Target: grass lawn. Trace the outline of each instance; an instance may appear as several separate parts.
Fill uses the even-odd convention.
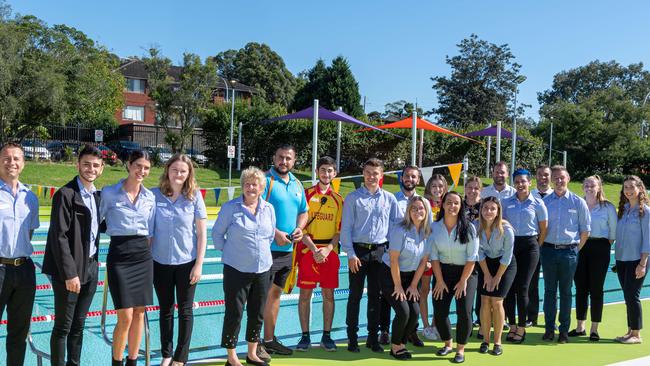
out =
[[[26,166],[21,176],[21,181],[27,184],[34,184],[59,187],[65,184],[77,174],[76,166],[69,163],[41,163],[29,161]],[[207,188],[228,187],[227,170],[221,170],[217,171],[200,167],[197,171],[197,180],[200,187]],[[127,175],[124,166],[107,166],[96,184],[98,188],[116,183]],[[604,188],[606,196],[617,205],[621,186],[620,184],[606,184]],[[218,203],[215,202],[215,191],[209,190],[206,194],[206,205],[211,206],[221,205],[228,200],[227,192],[221,191]],[[156,187],[163,170],[159,167],[154,167],[145,182],[146,187]],[[400,189],[395,175],[386,175],[384,182],[384,189],[392,192],[396,192]],[[344,197],[354,189],[354,184],[349,180],[342,180],[340,192]],[[582,195],[581,182],[570,182],[570,191]],[[51,206],[49,195],[39,197],[41,206]],[[239,187],[239,172],[233,171],[232,185]],[[303,181],[310,179],[308,172],[300,171],[295,174]],[[483,179],[484,185],[491,184],[492,179]],[[421,182],[418,192],[422,193],[425,182]],[[457,191],[462,192],[462,187],[458,187]],[[47,211],[49,215],[49,207]]]
[[[572,338],[568,344],[560,345],[556,342],[545,342],[541,340],[543,327],[528,328],[525,342],[519,346],[505,342],[503,355],[496,357],[490,354],[478,354],[479,341],[473,336],[466,348],[466,365],[524,365],[528,366],[567,365],[606,365],[616,362],[635,359],[650,355],[650,350],[646,343],[637,345],[626,345],[613,342],[613,338],[626,332],[626,313],[624,304],[605,305],[603,318],[608,322],[599,328],[601,342],[589,342],[586,337]],[[353,366],[370,365],[377,366],[400,365],[446,365],[451,363],[454,353],[444,357],[435,356],[435,352],[442,343],[426,341],[424,348],[415,348],[409,344],[409,348],[413,353],[413,358],[407,362],[395,360],[388,354],[388,346],[383,347],[387,350],[381,355],[372,352],[362,345],[360,353],[355,354],[345,351],[346,343],[338,343],[338,352],[326,352],[319,348],[314,348],[306,352],[296,352],[291,356],[273,356],[272,365],[277,366],[299,365],[304,366],[320,366],[343,365]],[[201,365],[223,365],[224,361],[216,362],[201,361],[192,364]],[[650,312],[646,311],[644,315],[645,321],[650,321]],[[645,300],[642,305],[647,309],[650,300]],[[318,341],[319,336],[312,336],[312,341]],[[575,323],[575,314],[571,319]]]

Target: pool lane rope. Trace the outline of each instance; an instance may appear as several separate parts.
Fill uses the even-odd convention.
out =
[[[225,305],[225,300],[222,299],[218,300],[213,300],[193,302],[193,309],[216,307],[220,307]],[[55,319],[55,315],[51,314],[49,315],[45,315],[35,316],[31,318],[31,323],[44,323],[51,322]],[[299,299],[299,294],[282,294],[280,300],[281,302],[290,301],[295,301]],[[86,313],[86,317],[89,318],[98,317],[102,315],[102,311],[90,311]],[[349,293],[349,289],[334,289],[334,295],[346,295]],[[156,305],[146,306],[145,308],[147,312],[154,312],[160,310],[160,306]],[[321,291],[314,291],[312,298],[318,298],[322,297]],[[117,310],[107,310],[105,315],[117,315]],[[6,325],[8,321],[3,319],[0,323],[0,325]],[[175,308],[178,308],[177,304],[173,304]],[[368,291],[364,288],[364,294]]]

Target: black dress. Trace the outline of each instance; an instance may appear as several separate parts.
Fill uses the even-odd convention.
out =
[[[147,236],[112,236],[107,259],[107,268],[108,284],[115,309],[119,309],[144,306],[153,304],[153,261]]]

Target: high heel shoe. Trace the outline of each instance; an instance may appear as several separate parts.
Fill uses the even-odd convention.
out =
[[[247,355],[246,359],[246,363],[249,364],[256,366],[269,366],[269,364],[267,362],[263,361],[257,361],[251,360]]]
[[[526,336],[526,332],[525,329],[523,335],[515,334],[515,336],[511,342],[515,344],[522,344],[525,340]]]

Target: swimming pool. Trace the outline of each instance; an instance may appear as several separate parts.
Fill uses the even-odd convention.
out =
[[[223,303],[223,291],[220,276],[222,268],[219,258],[221,253],[213,249],[208,249],[206,258],[210,258],[204,266],[203,274],[210,279],[202,280],[198,286],[195,299],[198,307],[194,310],[195,318],[191,347],[190,360],[220,357],[225,356],[226,350],[219,347],[224,310]],[[43,316],[32,323],[31,329],[34,345],[42,351],[49,353],[49,338],[53,324],[47,315],[54,315],[53,293],[48,287],[49,281],[45,275],[41,274],[38,265],[42,263],[47,231],[47,222],[35,232],[33,239],[35,254],[32,258],[37,265],[37,288],[33,316]],[[102,306],[103,284],[100,284],[90,309],[93,314],[86,322],[82,360],[83,365],[104,365],[111,363],[111,347],[102,340],[99,312]],[[297,287],[291,295],[284,295],[278,320],[276,334],[286,345],[294,346],[300,337],[301,331],[297,313],[298,291]],[[332,335],[334,339],[346,339],[345,324],[345,310],[347,299],[348,280],[346,263],[343,259],[340,273],[340,289],[335,292],[335,312]],[[161,358],[160,351],[158,317],[157,311],[149,311],[149,318],[152,364],[158,364]],[[322,302],[319,291],[314,293],[311,323],[312,341],[319,341],[322,328]],[[610,271],[607,276],[605,287],[605,301],[609,303],[623,300],[616,275]],[[360,336],[365,336],[365,298],[362,302],[360,317]],[[108,245],[108,237],[102,237],[100,252],[100,262],[105,262]],[[113,315],[108,315],[106,323],[106,330],[110,339],[117,318]],[[239,352],[245,352],[246,346],[244,341],[245,321],[244,317],[240,337]],[[37,357],[28,349],[26,357],[26,365],[37,365]],[[6,325],[0,325],[0,339],[3,345],[6,341]],[[650,285],[645,285],[642,291],[642,297],[650,297]],[[211,229],[213,222],[208,223],[208,246],[211,247]],[[0,360],[5,360],[5,348],[0,346]],[[105,268],[100,268],[100,281],[104,280]],[[114,308],[108,295],[108,309]],[[543,290],[543,281],[540,281],[540,294]],[[144,365],[144,357],[140,357],[140,364]],[[144,349],[144,341],[140,348]]]

